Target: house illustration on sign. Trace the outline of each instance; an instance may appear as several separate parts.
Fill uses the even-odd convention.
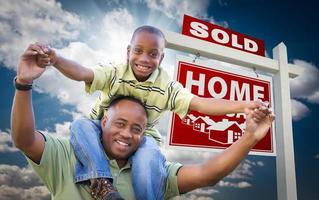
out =
[[[190,114],[186,115],[182,120],[182,123],[188,125],[193,126],[193,122],[198,118],[192,114]]]
[[[228,121],[227,119],[223,119],[223,121],[216,123],[212,124],[211,126],[207,128],[210,131],[209,136],[209,140],[210,140],[223,144],[231,144],[238,140],[244,133],[245,125],[245,123],[244,123],[240,125],[235,121]]]
[[[207,116],[204,117],[202,116],[198,117],[193,121],[193,128],[196,132],[197,131],[205,133],[209,134],[208,133],[211,131],[207,128],[211,126],[216,123],[215,122]]]

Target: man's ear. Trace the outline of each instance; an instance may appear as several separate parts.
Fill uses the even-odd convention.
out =
[[[104,128],[106,126],[107,120],[108,120],[106,115],[105,114],[101,120],[101,128]]]
[[[128,45],[127,48],[127,57],[128,59],[131,49],[131,45]]]

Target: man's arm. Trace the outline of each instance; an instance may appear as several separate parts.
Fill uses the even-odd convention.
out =
[[[11,123],[12,137],[16,147],[22,151],[30,158],[35,162],[39,164],[44,148],[44,139],[42,135],[35,131],[35,122],[32,104],[32,94],[31,90],[25,91],[20,90],[16,90],[15,95],[13,102],[11,117]],[[43,73],[45,69],[37,65],[36,61],[38,53],[36,46],[30,45],[20,58],[17,71],[17,77],[16,82],[23,85],[30,84]]]
[[[191,101],[190,103],[189,110],[192,111],[197,111],[204,114],[213,115],[222,115],[232,113],[246,113],[249,111],[261,106],[261,102],[257,101],[234,101],[222,99],[208,98],[204,98],[196,96],[194,96]]]
[[[42,50],[43,54],[40,55],[38,62],[38,64],[43,66],[52,65],[67,77],[73,80],[79,81],[83,81],[88,83],[92,82],[94,78],[94,74],[92,69],[87,68],[74,61],[65,58],[57,54],[53,49],[46,46],[40,43],[36,43],[35,45],[36,45]]]
[[[245,134],[236,142],[224,151],[206,162],[202,164],[195,165],[183,166],[179,171],[177,175],[177,180],[180,193],[185,193],[200,187],[210,186],[215,184],[224,177],[234,170],[238,165],[246,156],[252,147],[254,147],[266,134],[269,129],[274,118],[271,113],[264,105],[261,109],[250,112],[247,117]]]

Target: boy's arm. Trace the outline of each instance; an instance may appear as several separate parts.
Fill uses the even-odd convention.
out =
[[[200,187],[211,186],[215,184],[224,177],[226,176],[236,168],[243,158],[244,159],[252,147],[265,136],[270,127],[274,117],[269,110],[269,109],[263,106],[259,110],[251,111],[250,112],[247,117],[246,128],[245,134],[241,138],[228,148],[226,150],[202,164],[195,165],[183,166],[179,171],[177,175],[177,180],[180,193],[185,193]]]
[[[62,73],[69,78],[75,80],[79,81],[83,81],[89,83],[93,82],[94,76],[93,70],[89,68],[87,68],[74,61],[67,59],[61,56],[56,54],[56,62],[52,65],[56,68]],[[51,49],[51,51],[55,51],[53,50]]]
[[[94,74],[92,69],[87,68],[74,61],[65,58],[57,54],[53,49],[48,47],[43,44],[39,43],[34,44],[37,45],[42,50],[44,54],[40,54],[39,56],[38,63],[40,66],[47,65],[52,65],[56,68],[63,74],[67,77],[73,80],[80,81],[84,81],[88,83],[92,82],[94,78]]]
[[[222,115],[232,113],[246,113],[250,110],[252,110],[261,106],[263,104],[259,101],[234,101],[222,99],[208,98],[203,98],[198,96],[194,96],[191,101],[189,106],[189,110],[192,111],[197,111],[204,114],[211,115]]]

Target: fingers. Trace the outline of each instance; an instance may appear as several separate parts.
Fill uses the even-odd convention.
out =
[[[263,106],[256,108],[252,111],[251,112],[251,118],[255,120],[256,122],[260,122],[262,120],[267,116],[271,115],[272,113],[271,109],[268,108],[269,105],[267,104],[263,104]]]
[[[51,65],[51,61],[49,57],[45,55],[39,55],[37,58],[37,64],[41,67],[45,67]]]
[[[52,51],[47,45],[37,42],[33,44],[30,44],[28,48],[27,47],[27,51],[32,51],[34,52],[33,55],[38,55],[36,54],[42,55],[46,55],[47,57],[49,52],[50,53]]]

